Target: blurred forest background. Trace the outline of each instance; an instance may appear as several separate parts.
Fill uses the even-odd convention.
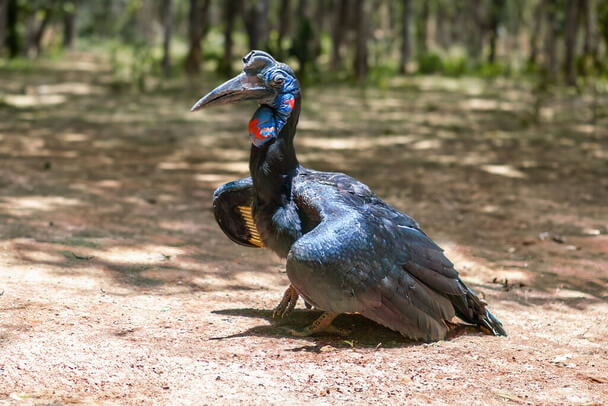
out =
[[[278,404],[503,404],[506,400],[523,404],[608,404],[608,77],[608,0],[0,0],[0,402],[31,404]],[[271,313],[288,284],[283,261],[266,252],[230,243],[217,225],[212,210],[213,191],[223,183],[249,176],[247,122],[255,108],[253,101],[189,113],[194,101],[242,68],[241,58],[251,49],[264,49],[294,68],[303,84],[303,104],[295,143],[301,165],[317,170],[343,172],[365,183],[385,201],[414,217],[454,263],[464,281],[487,301],[510,335],[503,339],[467,334],[436,345],[418,345],[351,315],[337,321],[354,332],[348,341],[329,337],[300,340],[285,335]],[[299,328],[312,322],[318,313],[298,309],[284,324]]]
[[[325,79],[365,81],[382,86],[387,78],[404,73],[419,74],[472,75],[485,77],[531,75],[542,86],[553,83],[580,86],[608,75],[608,0],[317,0],[100,0],[0,0],[0,54],[5,65],[12,60],[34,59],[43,56],[60,58],[62,50],[76,47],[88,50],[100,48],[111,53],[113,68],[121,78],[143,90],[149,78],[187,74],[193,76],[215,72],[226,76],[239,68],[239,57],[251,49],[265,50],[296,67],[301,81]]]

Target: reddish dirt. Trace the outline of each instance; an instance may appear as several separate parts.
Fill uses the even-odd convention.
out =
[[[591,117],[593,99],[556,93],[545,100],[536,123],[534,96],[525,84],[467,79],[414,78],[394,81],[388,90],[308,89],[296,144],[302,164],[316,169],[346,172],[368,184],[378,195],[416,218],[428,234],[444,247],[466,282],[485,298],[494,314],[503,322],[509,336],[501,339],[470,332],[433,344],[415,343],[355,315],[342,315],[335,323],[352,330],[351,337],[292,338],[280,327],[306,325],[319,313],[301,307],[285,321],[273,322],[271,312],[288,284],[281,261],[268,251],[235,246],[217,228],[211,210],[212,191],[221,183],[247,175],[248,141],[246,129],[253,105],[232,106],[191,115],[187,110],[200,94],[175,81],[150,94],[113,93],[112,74],[89,55],[77,55],[68,63],[42,63],[26,74],[4,68],[0,73],[0,272],[0,404],[394,404],[608,404],[608,166],[606,113]],[[214,84],[196,85],[202,93]]]

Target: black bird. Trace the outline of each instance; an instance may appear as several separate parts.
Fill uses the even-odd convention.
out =
[[[364,184],[342,173],[319,172],[302,167],[297,160],[293,142],[300,112],[301,96],[299,85],[291,68],[262,51],[252,51],[243,58],[244,68],[242,73],[213,90],[194,105],[192,111],[205,107],[245,100],[256,100],[260,105],[248,124],[251,143],[250,177],[228,183],[215,190],[213,204],[217,222],[228,237],[241,245],[267,247],[287,260],[287,274],[291,283],[276,311],[279,316],[290,313],[300,295],[310,304],[325,312],[311,326],[299,331],[291,330],[294,335],[309,335],[321,332],[340,332],[330,324],[339,313],[358,313],[412,339],[430,341],[443,339],[452,325],[455,316],[467,323],[476,325],[494,335],[506,335],[501,323],[486,309],[486,305],[462,282],[452,264],[413,219],[382,201]]]

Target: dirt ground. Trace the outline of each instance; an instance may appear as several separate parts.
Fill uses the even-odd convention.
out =
[[[87,55],[75,55],[65,62],[47,62],[25,72],[6,68],[0,71],[0,388],[0,404],[407,404],[608,404],[608,117],[605,98],[558,93],[538,101],[526,83],[425,77],[392,80],[387,90],[362,90],[343,87],[307,88],[296,145],[300,162],[315,169],[347,172],[370,186],[379,196],[416,218],[426,232],[444,248],[469,286],[485,297],[493,313],[501,320],[510,336],[501,339],[470,332],[433,344],[417,344],[356,315],[341,315],[336,324],[353,330],[350,337],[292,338],[280,326],[303,326],[319,314],[302,306],[288,319],[273,323],[271,313],[288,284],[282,261],[267,251],[236,246],[223,235],[211,214],[211,192],[221,183],[248,175],[247,121],[255,106],[246,104],[191,114],[188,107],[218,81],[185,85],[177,80],[145,95],[119,89],[103,60]]]

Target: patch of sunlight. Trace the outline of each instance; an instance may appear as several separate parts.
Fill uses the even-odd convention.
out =
[[[495,273],[492,279],[496,276],[497,281],[504,280],[511,282],[525,282],[530,280],[530,273],[528,272],[516,269],[505,269],[503,268]]]
[[[206,173],[195,174],[194,179],[200,182],[210,183],[218,185],[234,180],[233,176],[229,175],[212,174]]]
[[[86,83],[76,82],[64,82],[66,83],[52,84],[44,84],[27,90],[28,93],[44,94],[45,95],[61,93],[65,94],[76,95],[104,94],[103,88]]]
[[[21,251],[20,253],[22,258],[34,262],[43,262],[58,263],[65,262],[65,258],[63,255],[41,251],[26,251],[28,252]]]
[[[435,162],[446,165],[460,163],[460,159],[462,159],[458,156],[452,155],[425,155],[425,160],[429,162]]]
[[[80,71],[91,72],[97,72],[103,69],[107,69],[107,67],[102,65],[99,61],[80,59],[76,60],[72,59],[67,60],[58,61],[54,63],[56,68],[61,69],[72,71],[76,70]]]
[[[165,229],[173,231],[188,232],[200,230],[201,226],[193,222],[173,221],[165,220],[158,223],[159,227]],[[159,199],[160,201],[160,196]]]
[[[238,173],[245,173],[249,172],[249,163],[243,161],[241,162],[207,162],[199,166],[201,170],[202,169],[215,169],[229,172]]]
[[[512,178],[526,178],[527,176],[522,172],[516,169],[509,165],[482,165],[481,168],[482,170],[491,174]]]
[[[190,165],[186,162],[162,162],[157,165],[158,169],[165,170],[183,170],[190,169]]]
[[[555,290],[553,297],[557,298],[561,298],[565,299],[570,298],[581,298],[592,299],[596,298],[594,296],[584,292],[575,290],[567,289],[560,288]]]
[[[89,140],[89,136],[85,134],[77,133],[64,133],[66,134],[61,134],[57,136],[59,139],[65,142],[82,142],[87,141]]]
[[[460,275],[465,277],[467,283],[483,284],[488,282],[488,277],[490,280],[496,275],[494,269],[483,259],[472,256],[469,249],[463,246],[448,241],[438,240],[437,242],[444,250],[447,258],[451,260],[456,270],[462,274]]]
[[[249,156],[249,149],[233,149],[227,148],[217,149],[215,148],[209,151],[213,157],[223,160],[228,160],[237,161],[245,159],[248,160]]]
[[[4,95],[2,98],[3,102],[17,108],[27,108],[32,107],[45,106],[56,105],[64,103],[67,99],[65,95],[52,94],[47,95]]]
[[[170,257],[178,256],[183,254],[184,250],[176,247],[156,245],[147,245],[140,247],[114,247],[103,250],[89,250],[88,252],[96,258],[109,262],[118,263],[156,264],[165,261]]]
[[[11,215],[20,216],[31,214],[35,212],[46,211],[50,211],[62,207],[73,207],[81,204],[80,200],[56,196],[29,196],[25,197],[5,197],[0,200],[0,210],[4,210]]]
[[[240,272],[234,275],[233,276],[233,280],[239,284],[241,284],[245,286],[249,286],[253,287],[257,285],[260,286],[267,286],[269,281],[268,282],[269,275],[265,273],[257,272],[246,271],[244,272]],[[280,276],[277,273],[276,276]]]
[[[162,170],[218,170],[236,173],[245,173],[249,171],[249,166],[248,162],[218,162],[213,161],[200,164],[190,164],[186,162],[163,162],[158,164],[158,168]]]
[[[368,137],[351,137],[329,138],[317,138],[307,137],[298,140],[298,144],[307,147],[314,148],[318,148],[326,150],[363,149],[367,149],[375,147],[385,146],[402,145],[412,143],[420,138],[413,136],[370,136]]]
[[[582,133],[591,134],[594,132],[595,128],[595,126],[590,124],[579,124],[577,125],[573,125],[572,129],[573,128],[576,131]]]
[[[464,91],[467,89],[479,89],[481,92],[483,80],[473,78],[451,78],[427,75],[420,77],[418,84],[421,90],[436,90],[459,91]]]
[[[491,214],[492,213],[496,213],[500,211],[500,209],[498,206],[494,205],[491,205],[487,204],[489,205],[484,205],[481,209],[482,212]]]
[[[554,118],[555,111],[553,108],[549,107],[542,107],[540,110],[540,115],[541,119],[545,120],[550,121]]]
[[[410,146],[412,147],[410,148],[417,150],[422,150],[435,149],[440,148],[441,144],[442,143],[438,140],[434,139],[430,140],[424,140],[416,142]]]
[[[490,99],[473,98],[473,99],[464,100],[460,104],[461,107],[468,110],[489,111],[493,110],[508,111],[515,111],[518,109],[516,103],[502,101]]]
[[[121,187],[121,182],[111,179],[105,179],[107,180],[102,180],[95,183],[96,185],[100,187],[116,189]]]

